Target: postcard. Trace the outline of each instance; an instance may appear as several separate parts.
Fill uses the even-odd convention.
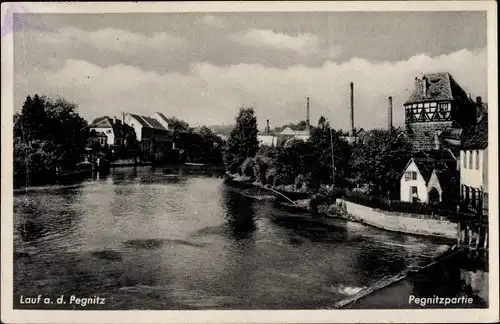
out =
[[[4,323],[237,323],[498,322],[498,141],[497,24],[496,3],[492,1],[241,2],[2,3],[2,273],[1,314]]]

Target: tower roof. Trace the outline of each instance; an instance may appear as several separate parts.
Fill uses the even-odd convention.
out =
[[[439,73],[435,73],[425,74],[423,78],[421,79],[416,78],[414,91],[410,97],[405,103],[406,104],[434,101],[450,101],[454,100],[472,102],[467,95],[467,94],[448,72],[441,72]],[[424,94],[424,80],[427,80],[427,90]]]

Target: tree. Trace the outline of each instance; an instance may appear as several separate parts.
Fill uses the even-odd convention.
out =
[[[42,173],[54,169],[59,165],[69,168],[73,167],[81,160],[88,142],[89,133],[86,121],[78,115],[76,105],[61,98],[55,100],[35,95],[26,97],[21,113],[14,115],[14,169],[25,174]]]
[[[247,158],[255,157],[258,150],[258,146],[257,133],[258,135],[257,122],[253,108],[241,108],[236,119],[236,124],[231,133],[228,139],[226,147],[224,151],[224,163],[227,171],[233,173],[237,172],[239,168],[245,160]]]
[[[335,184],[342,184],[342,180],[346,178],[350,172],[349,160],[351,153],[351,149],[349,145],[342,137],[341,132],[331,129],[329,123],[325,117],[321,116],[318,121],[318,126],[314,130],[308,142],[311,146],[310,169],[307,175],[309,186],[314,189],[319,188],[321,184],[330,184],[335,180]],[[334,163],[335,171],[335,178],[333,180],[332,157],[332,148],[333,150]]]
[[[387,197],[396,185],[404,168],[411,156],[413,149],[411,142],[404,136],[400,136],[401,130],[394,129],[390,131],[384,130],[372,130],[366,133],[363,143],[359,144],[353,151],[351,164],[358,183],[366,185],[370,188],[370,194],[374,195]]]

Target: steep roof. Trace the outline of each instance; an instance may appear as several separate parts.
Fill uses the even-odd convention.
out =
[[[427,160],[413,159],[413,160],[417,166],[419,171],[427,184],[428,180],[429,181],[431,176],[434,169],[434,162],[429,160]]]
[[[473,127],[475,128],[464,130],[462,141],[462,149],[483,149],[487,148],[488,144],[488,119],[487,114]]]
[[[415,88],[412,94],[405,104],[433,101],[448,101],[454,100],[472,102],[462,88],[448,72],[441,72],[439,73],[435,73],[425,74],[422,79],[416,79],[415,84]],[[423,91],[423,82],[425,78],[427,81],[428,88],[425,97]]]
[[[94,119],[91,124],[90,127],[101,128],[111,128],[113,127],[111,118],[107,116],[103,116]]]
[[[442,192],[448,193],[452,192],[457,188],[458,184],[458,175],[456,170],[452,170],[448,169],[443,170],[443,169],[439,170],[435,169],[434,172],[435,172],[442,190],[444,191]]]
[[[164,130],[167,130],[159,121],[153,118],[140,115],[134,114],[129,113],[129,115],[138,121],[143,127],[148,128]]]

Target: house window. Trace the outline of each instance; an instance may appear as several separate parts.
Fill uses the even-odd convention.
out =
[[[436,107],[437,105],[437,103],[435,102],[433,102],[429,105],[432,107]]]
[[[405,172],[405,181],[407,181],[411,180],[411,171],[407,171],[409,172]]]
[[[469,158],[468,167],[470,169],[474,168],[473,167],[473,156],[472,152],[474,151],[468,151]]]
[[[464,151],[461,157],[462,161],[462,166],[465,170],[466,168],[466,154]]]
[[[112,133],[111,129],[109,129],[105,132],[109,134]]]
[[[417,172],[413,171],[411,173],[411,179],[413,180],[417,180]]]
[[[479,169],[479,151],[476,150],[475,153],[475,167],[478,171]]]

